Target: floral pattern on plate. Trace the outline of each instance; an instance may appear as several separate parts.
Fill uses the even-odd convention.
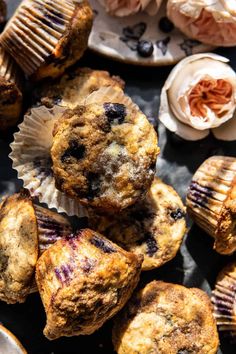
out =
[[[139,13],[131,16],[123,17],[115,17],[107,14],[104,8],[99,4],[98,0],[91,0],[90,2],[94,12],[94,23],[89,42],[89,48],[101,54],[116,60],[128,63],[140,65],[153,66],[170,65],[175,63],[189,55],[212,50],[213,46],[204,45],[198,41],[189,39],[173,26],[171,22],[166,17],[165,1],[157,15],[151,16],[144,12]],[[153,46],[153,51],[151,55],[144,57],[139,54],[138,45],[140,41],[149,41]]]

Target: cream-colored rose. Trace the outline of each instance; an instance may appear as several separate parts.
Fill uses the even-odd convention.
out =
[[[162,0],[98,0],[105,8],[108,13],[112,15],[121,17],[131,15],[140,11],[141,11],[145,10],[148,14],[153,15],[157,13],[161,4]]]
[[[215,54],[206,53],[204,54],[196,54],[184,59],[179,63],[175,67],[170,74],[162,90],[160,106],[159,118],[164,125],[170,130],[188,140],[197,140],[206,137],[209,133],[210,128],[214,134],[215,128],[222,126],[226,122],[233,119],[236,107],[236,74],[231,67],[227,64],[228,59]],[[231,140],[227,136],[223,139]]]
[[[168,0],[167,7],[167,15],[172,22],[185,34],[189,37],[200,41],[204,43],[216,46],[232,46],[236,45],[236,0]]]

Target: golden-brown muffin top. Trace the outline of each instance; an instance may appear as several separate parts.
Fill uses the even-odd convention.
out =
[[[154,129],[142,112],[132,106],[130,107],[118,102],[114,103],[107,102],[98,104],[94,103],[83,106],[79,106],[73,110],[67,110],[57,124],[54,130],[53,144],[51,150],[51,155],[53,163],[53,170],[57,188],[84,204],[107,210],[120,210],[130,205],[146,193],[154,177],[156,158],[159,151],[157,144],[157,137]]]
[[[82,103],[85,97],[102,87],[111,86],[118,89],[124,89],[125,84],[123,80],[117,76],[112,76],[106,71],[99,70],[95,70],[88,68],[77,68],[66,73],[59,79],[48,84],[48,82],[43,84],[37,91],[35,96],[35,101],[39,103],[40,102],[50,108],[55,104],[59,104],[61,106],[74,109],[78,105]]]
[[[183,353],[216,354],[219,342],[216,325],[212,312],[210,300],[206,294],[200,289],[194,288],[189,289],[184,286],[157,281],[153,281],[147,285],[140,292],[135,293],[124,309],[117,317],[113,330],[113,343],[118,354],[148,354],[150,353],[171,354]]]

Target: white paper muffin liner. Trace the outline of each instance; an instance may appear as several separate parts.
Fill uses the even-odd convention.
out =
[[[66,109],[65,107],[54,106],[51,110],[43,106],[35,108],[32,108],[30,112],[25,115],[24,120],[19,126],[19,132],[14,134],[14,141],[10,146],[12,150],[11,154],[9,155],[13,162],[13,167],[18,173],[18,178],[23,180],[24,188],[28,189],[31,195],[38,198],[41,203],[45,203],[50,209],[54,208],[60,213],[64,212],[70,216],[76,215],[80,217],[87,216],[87,209],[80,204],[76,200],[69,197],[64,193],[60,192],[55,185],[55,179],[52,170],[52,163],[50,155],[50,151],[52,144],[53,138],[52,134],[55,122],[60,118]],[[122,92],[110,87],[103,87],[86,98],[84,104],[101,103],[107,102],[116,103],[122,103],[130,110],[140,111],[138,107],[132,100]]]
[[[24,187],[29,190],[31,196],[38,197],[39,201],[48,205],[49,209],[54,208],[60,213],[65,212],[68,216],[76,215],[82,217],[87,215],[86,209],[80,205],[77,201],[70,198],[55,188],[55,180],[53,176],[51,168],[52,164],[50,156],[50,150],[52,143],[52,133],[55,121],[62,115],[66,108],[56,106],[52,109],[48,109],[44,106],[33,108],[29,113],[25,115],[24,120],[19,126],[19,132],[14,134],[14,141],[10,146],[12,150],[10,157],[13,162],[13,168],[18,172],[18,178],[23,180]]]
[[[131,98],[126,95],[125,95],[123,91],[119,89],[118,90],[113,87],[109,86],[110,87],[103,87],[98,90],[93,92],[88,96],[85,98],[84,103],[85,105],[94,104],[101,104],[106,102],[113,103],[120,103],[124,104],[127,108],[131,110],[140,111],[139,107],[131,100]]]
[[[24,184],[24,188],[28,189],[31,195],[38,198],[41,203],[47,204],[50,209],[54,208],[60,213],[64,212],[70,216],[76,215],[80,217],[87,216],[87,210],[80,204],[76,200],[69,197],[64,193],[60,192],[55,185],[55,179],[53,175],[50,151],[53,140],[53,130],[55,122],[62,116],[66,109],[65,107],[54,106],[51,110],[43,106],[35,108],[32,108],[30,112],[25,115],[24,120],[19,126],[19,132],[14,134],[14,141],[10,146],[12,150],[11,154],[9,155],[13,162],[13,167],[18,173],[18,178],[22,179]],[[101,104],[106,102],[115,103],[122,103],[130,110],[140,111],[137,105],[133,103],[131,99],[122,92],[110,87],[103,87],[94,92],[85,99],[84,105],[95,103]]]

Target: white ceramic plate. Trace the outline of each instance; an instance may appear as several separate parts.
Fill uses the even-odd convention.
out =
[[[1,324],[0,327],[0,354],[27,354],[26,350],[23,347],[16,337],[9,331],[4,327]]]
[[[165,0],[157,15],[151,16],[143,12],[131,16],[120,18],[111,16],[107,14],[102,6],[98,2],[98,0],[89,0],[94,12],[94,23],[89,42],[89,48],[101,54],[117,60],[132,64],[152,66],[170,65],[175,63],[189,55],[201,52],[211,51],[214,47],[204,45],[194,40],[189,39],[176,29],[169,32],[164,32],[159,29],[159,25],[160,19],[166,16],[165,11]],[[136,49],[138,40],[148,40],[152,42],[154,46],[154,50],[153,55],[149,58],[143,58],[138,54]]]

